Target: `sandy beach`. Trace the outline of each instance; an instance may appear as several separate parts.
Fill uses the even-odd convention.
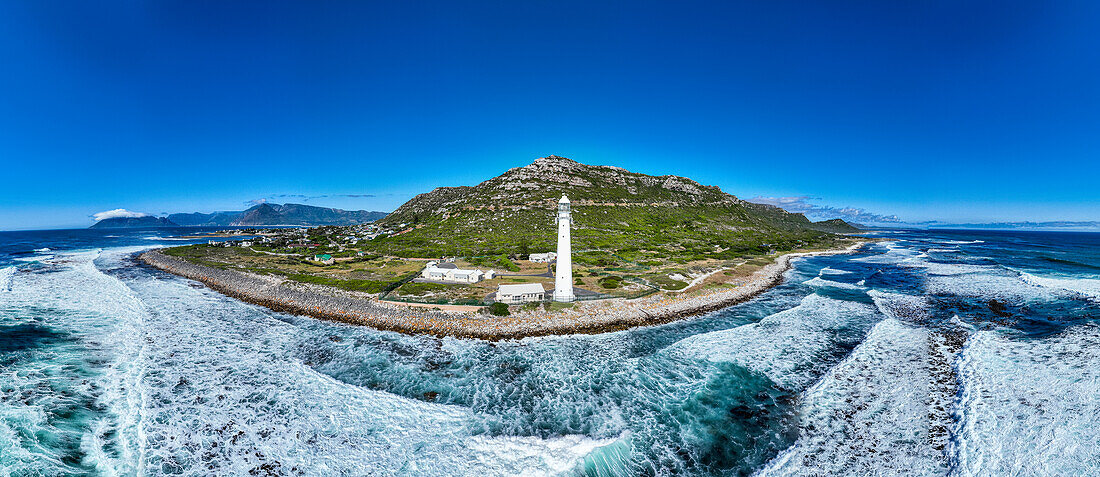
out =
[[[579,302],[571,308],[553,312],[539,311],[522,311],[503,317],[467,312],[433,310],[381,302],[371,298],[327,287],[305,286],[279,278],[202,266],[155,251],[144,252],[139,259],[152,267],[203,283],[212,289],[238,299],[275,310],[405,333],[495,340],[550,335],[605,332],[664,323],[724,308],[750,299],[783,281],[783,273],[790,269],[792,260],[808,256],[853,253],[866,243],[859,242],[847,248],[816,252],[791,253],[779,256],[771,263],[737,282],[735,287],[705,289],[678,295],[653,295],[633,300],[619,299]]]

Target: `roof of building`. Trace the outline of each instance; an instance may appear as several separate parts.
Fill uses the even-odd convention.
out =
[[[444,263],[439,263],[435,266],[436,268],[445,269],[456,269],[458,268],[456,264],[449,262],[442,262]]]
[[[503,284],[499,286],[498,295],[518,295],[536,293],[544,293],[544,289],[541,283],[525,283],[523,284]]]
[[[559,203],[568,203],[570,202],[567,196],[563,195],[559,201]]]

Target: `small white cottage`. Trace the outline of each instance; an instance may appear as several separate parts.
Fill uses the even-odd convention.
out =
[[[504,284],[499,286],[496,298],[496,301],[508,304],[517,304],[544,300],[545,296],[545,291],[541,283],[528,283],[526,284]]]

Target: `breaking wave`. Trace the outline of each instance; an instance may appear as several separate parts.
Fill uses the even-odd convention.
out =
[[[13,278],[16,271],[16,267],[12,266],[8,266],[10,267],[0,268],[0,291],[11,291],[12,288]]]
[[[867,289],[863,285],[846,283],[823,279],[818,277],[802,282],[806,285],[816,287],[828,287],[849,290],[863,290]]]
[[[931,408],[932,394],[939,392],[930,373],[929,336],[926,330],[905,325],[894,319],[886,319],[876,325],[861,344],[842,362],[831,370],[801,397],[801,435],[794,445],[770,463],[758,476],[816,475],[943,475],[948,468],[943,453],[934,447],[931,420],[946,418],[945,411]]]
[[[1058,278],[1038,276],[1027,272],[1019,272],[1021,280],[1025,283],[1036,286],[1052,289],[1068,291],[1095,300],[1100,299],[1100,279],[1078,278]]]
[[[781,385],[794,389],[800,389],[810,384],[836,359],[835,349],[844,347],[845,343],[853,345],[861,340],[867,331],[880,317],[874,308],[865,304],[811,294],[804,298],[798,306],[772,315],[756,323],[725,330],[691,336],[675,344],[665,351],[712,361],[733,362],[762,373]]]

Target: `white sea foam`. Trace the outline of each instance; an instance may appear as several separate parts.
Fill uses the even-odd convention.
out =
[[[803,394],[800,415],[800,436],[794,445],[768,464],[759,474],[763,476],[872,475],[942,475],[946,473],[946,464],[942,454],[933,447],[929,418],[934,412],[928,405],[935,400],[930,396],[938,391],[930,374],[929,335],[926,330],[909,326],[890,318],[876,324],[865,340],[843,361]]]
[[[1026,283],[1032,285],[1051,289],[1068,291],[1077,294],[1093,299],[1100,299],[1100,279],[1088,278],[1049,277],[1036,275],[1026,272],[1019,272],[1021,280]]]
[[[36,263],[46,261],[52,259],[54,255],[37,255],[33,256],[17,257],[12,258],[12,260],[20,262],[32,263]]]
[[[515,475],[550,475],[568,471],[587,453],[615,439],[594,439],[573,435],[550,438],[473,435],[470,430],[479,417],[466,408],[415,400],[342,382],[304,365],[291,355],[302,329],[275,318],[275,313],[229,299],[208,290],[188,287],[183,280],[135,280],[126,283],[142,296],[151,314],[146,331],[150,343],[145,359],[150,370],[145,384],[150,389],[144,412],[143,431],[149,444],[146,458],[150,466],[171,462],[194,473],[245,475],[265,464],[285,471],[294,467],[308,474]],[[208,467],[206,454],[214,454],[213,468]]]
[[[0,292],[4,292],[11,291],[12,287],[13,277],[16,271],[16,267],[12,266],[8,266],[10,267],[0,268]]]
[[[962,393],[960,398],[955,451],[960,475],[1100,475],[1100,415],[1100,328],[1094,325],[1080,325],[1045,339],[1016,338],[998,330],[979,331],[968,341],[958,365]]]
[[[846,283],[823,279],[819,277],[816,277],[809,280],[802,282],[806,285],[816,287],[828,287],[849,290],[863,290],[867,288],[861,285],[859,285]]]
[[[11,385],[31,396],[29,404],[1,409],[3,415],[36,409],[41,412],[66,403],[57,401],[58,396],[42,391],[51,388],[51,367],[62,366],[78,369],[89,355],[97,364],[97,372],[85,379],[69,384],[72,395],[94,400],[103,410],[91,430],[80,436],[71,436],[72,430],[40,429],[50,423],[28,423],[25,432],[44,432],[77,438],[91,465],[102,475],[121,475],[139,473],[142,448],[141,430],[139,426],[143,388],[141,381],[143,370],[142,350],[145,343],[141,333],[142,323],[146,315],[139,300],[119,281],[101,272],[93,265],[99,251],[63,253],[47,263],[51,267],[46,273],[32,272],[16,274],[11,293],[0,294],[0,307],[12,310],[24,309],[42,321],[40,326],[47,326],[80,340],[80,344],[65,345],[77,348],[68,352],[55,351],[56,355],[44,361],[35,360],[21,365],[27,368]],[[109,434],[110,450],[104,449]],[[38,367],[45,367],[44,371],[34,372]]]
[[[886,292],[878,290],[871,290],[867,293],[873,300],[876,306],[884,315],[909,323],[925,323],[930,317],[930,309],[931,305],[927,297],[896,293]]]
[[[42,253],[53,251],[51,249],[47,247],[48,248],[39,248],[34,250],[35,252]]]
[[[959,253],[960,251],[961,250],[955,249],[931,248],[927,250],[927,252],[936,253]]]
[[[153,280],[143,275],[119,279],[100,270],[123,267],[125,259],[141,246],[107,251],[63,254],[41,273],[17,273],[13,292],[0,294],[0,309],[50,310],[48,324],[79,338],[72,356],[94,356],[96,373],[71,385],[83,386],[77,393],[95,401],[99,410],[83,431],[59,431],[45,417],[57,399],[49,394],[30,404],[17,400],[0,402],[0,463],[16,474],[56,474],[65,456],[32,451],[37,446],[19,437],[44,433],[77,441],[86,467],[104,475],[139,475],[165,473],[239,475],[262,472],[320,475],[555,475],[570,471],[586,454],[621,437],[595,439],[574,434],[548,438],[476,434],[472,430],[481,419],[468,408],[419,401],[345,383],[319,373],[293,357],[302,329],[276,318],[275,313],[233,300],[208,290],[190,288],[183,279]],[[38,368],[78,365],[36,360],[15,379],[3,379],[5,386],[35,396],[51,379]]]
[[[819,276],[832,275],[844,275],[853,273],[854,272],[844,270],[834,269],[830,267],[825,267],[819,271]]]
[[[1020,274],[1003,268],[967,265],[937,264],[929,270],[925,286],[927,293],[938,295],[951,295],[1000,300],[1016,303],[1039,301],[1052,301],[1068,296],[1068,291],[1058,288],[1046,288],[1025,283]],[[976,267],[971,272],[967,267]]]
[[[872,250],[880,250],[885,249],[884,253],[853,259],[853,261],[868,263],[900,263],[915,259],[919,252],[907,247],[899,245],[890,241],[884,245],[880,245],[876,247],[872,247]]]
[[[923,262],[911,264],[910,266],[922,268],[930,275],[950,276],[977,273],[997,273],[1003,270],[998,267],[986,265],[962,264],[921,261]]]
[[[836,346],[838,341],[858,340],[880,316],[873,307],[861,303],[839,300],[812,294],[803,299],[798,306],[769,316],[758,322],[730,329],[695,335],[684,339],[664,351],[699,359],[734,362],[765,374],[775,382],[793,388],[808,386],[818,375],[821,358]]]
[[[957,245],[976,244],[985,243],[985,241],[981,240],[962,241],[956,240],[947,240],[945,241],[937,241],[937,243],[953,245]]]

